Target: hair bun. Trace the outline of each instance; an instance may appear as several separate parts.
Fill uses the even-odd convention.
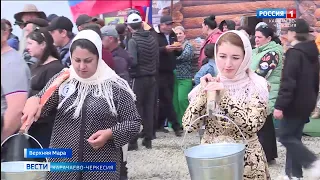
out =
[[[214,21],[215,19],[215,15],[211,15],[210,14],[209,19]]]

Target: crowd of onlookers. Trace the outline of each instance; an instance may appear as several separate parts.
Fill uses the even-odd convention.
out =
[[[142,145],[150,149],[158,131],[168,133],[167,125],[172,128],[176,136],[181,136],[183,131],[182,120],[189,103],[188,95],[194,87],[201,84],[201,79],[208,74],[215,78],[219,73],[216,62],[216,43],[223,33],[237,28],[233,20],[224,20],[219,25],[213,15],[205,18],[202,24],[202,28],[205,39],[200,42],[204,44],[200,48],[196,47],[186,38],[185,29],[181,26],[175,26],[171,16],[165,15],[161,17],[159,26],[156,28],[144,22],[139,11],[133,9],[128,12],[125,24],[105,25],[104,20],[83,14],[78,17],[75,23],[80,35],[88,30],[94,31],[99,37],[102,43],[101,55],[100,59],[118,75],[129,84],[136,97],[136,107],[142,120],[143,130],[137,135],[130,139],[128,147],[124,146],[122,153],[138,149],[138,137],[143,138]],[[303,125],[309,121],[309,117],[317,99],[319,87],[313,87],[319,79],[316,68],[311,72],[317,62],[312,62],[319,55],[319,51],[314,49],[314,40],[310,44],[309,33],[309,25],[303,20],[297,20],[295,27],[289,28],[288,38],[293,48],[299,51],[289,50],[285,53],[279,39],[275,34],[273,29],[265,23],[258,23],[254,32],[250,32],[249,28],[242,26],[237,29],[251,41],[252,53],[250,69],[268,82],[269,89],[268,112],[264,125],[258,133],[259,139],[265,153],[267,162],[271,165],[277,157],[277,151],[275,125],[281,119],[279,127],[284,131],[279,138],[288,150],[287,161],[293,163],[305,162],[296,169],[290,169],[290,165],[286,163],[286,173],[288,177],[302,177],[301,167],[310,165],[316,158],[301,143]],[[66,17],[53,14],[48,16],[30,3],[24,7],[23,11],[14,15],[15,20],[14,24],[20,27],[23,32],[22,37],[12,34],[12,24],[6,19],[1,19],[1,112],[4,119],[1,137],[2,141],[17,131],[20,127],[21,115],[28,97],[32,97],[41,93],[51,79],[64,69],[72,67],[72,62],[78,61],[71,58],[73,41],[77,35],[73,33],[73,22]],[[58,110],[51,110],[47,116],[34,123],[29,130],[29,134],[36,138],[45,147],[49,147],[52,131]],[[121,175],[126,176],[126,159],[124,155]],[[303,159],[294,157],[295,152],[305,154],[308,158]],[[319,118],[319,101],[312,117]],[[90,57],[83,60],[84,66],[90,68]],[[86,43],[77,45],[85,49],[90,49],[90,45]],[[293,62],[290,58],[294,59],[299,57],[304,60]],[[300,76],[309,80],[301,82]],[[82,74],[90,70],[81,70]],[[86,53],[80,55],[85,59]],[[287,123],[284,129],[283,122]],[[320,35],[317,40],[319,44]]]

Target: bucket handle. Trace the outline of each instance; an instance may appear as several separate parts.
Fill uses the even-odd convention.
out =
[[[236,123],[226,116],[218,114],[216,114],[211,111],[210,113],[203,115],[199,117],[190,123],[189,122],[189,126],[188,128],[185,132],[181,145],[181,149],[184,151],[186,148],[184,143],[186,136],[188,133],[189,129],[190,129],[192,124],[193,124],[198,120],[205,117],[210,116],[210,117],[214,116],[227,119],[230,122],[234,125],[235,125],[235,126],[240,133],[242,137],[243,144],[247,144],[247,141],[243,133],[239,127]]]
[[[8,137],[1,143],[1,148],[3,146],[5,142],[6,142],[11,138],[16,136],[19,135],[23,134],[23,135],[28,137],[32,139],[39,145],[41,149],[44,149],[40,142],[35,138],[32,136],[28,134],[24,133],[17,133],[15,134],[14,134]],[[47,163],[48,162],[49,162],[47,157],[46,159],[45,157]]]

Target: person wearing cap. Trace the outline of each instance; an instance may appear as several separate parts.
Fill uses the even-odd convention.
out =
[[[174,72],[176,65],[176,58],[181,55],[182,51],[182,45],[178,46],[172,45],[176,42],[178,42],[176,35],[172,29],[173,21],[171,16],[165,15],[160,18],[160,22],[159,29],[160,33],[158,33],[159,55],[159,77],[158,75],[159,81],[158,86],[160,107],[159,108],[157,128],[159,130],[167,133],[169,131],[164,128],[165,119],[168,119],[169,122],[171,122],[173,130],[175,131],[176,136],[181,136],[181,127],[178,121],[173,105],[173,101],[174,77]]]
[[[309,34],[310,28],[308,23],[302,19],[296,19],[294,23],[290,24],[288,31],[288,41],[291,43],[292,47],[287,50],[282,75],[279,93],[275,103],[273,116],[280,121],[279,141],[286,147],[286,165],[285,170],[287,178],[298,179],[303,177],[302,168],[309,169],[310,175],[308,176],[308,180],[320,180],[320,159],[303,145],[301,140],[303,133],[304,126],[315,106],[319,90],[319,62],[318,57],[319,53],[315,41],[309,39]]]
[[[90,23],[96,23],[98,19],[96,18],[91,17],[85,14],[83,14],[79,16],[76,20],[76,25],[79,31],[81,31],[84,25]]]
[[[149,31],[152,33],[150,34],[156,38],[156,41],[158,37],[157,33],[154,28],[147,23],[148,22],[142,21],[142,25],[144,30]],[[141,14],[140,11],[137,11],[139,10],[132,8],[134,9],[130,9],[127,14],[127,17],[132,14],[138,14],[141,18]],[[130,32],[126,32],[126,40],[124,44],[127,45],[128,42],[131,37],[132,36]],[[127,23],[127,20],[125,20],[125,23]],[[123,33],[119,33],[119,31],[118,30],[118,33],[121,34]]]
[[[70,55],[69,51],[70,45],[74,36],[73,31],[72,33],[73,25],[72,21],[66,17],[62,16],[53,19],[47,29],[49,30],[53,38],[54,42],[54,43],[58,50],[62,64],[66,67],[69,67],[71,64]]]
[[[131,66],[132,62],[132,57],[130,57],[129,53],[119,46],[119,35],[115,27],[111,26],[105,26],[101,28],[103,47],[107,50],[112,53],[112,56],[114,61],[115,67],[114,69],[117,74],[124,79],[129,83],[130,82],[129,67]]]
[[[159,67],[159,61],[157,62],[156,83],[156,94],[155,99],[154,116],[154,126],[153,139],[157,138],[156,137],[156,132],[157,128],[159,103],[158,102],[158,81],[159,83],[158,78],[159,71],[158,73]],[[121,43],[120,41],[121,46],[125,48],[126,50],[128,42],[132,36],[131,32],[129,31],[126,25],[127,21],[127,19],[126,18],[125,23],[123,26],[119,26],[122,28],[116,27],[116,28],[119,34],[120,34],[124,34],[121,38],[121,35],[120,36],[120,37]],[[142,25],[144,30],[150,32],[152,36],[156,39],[156,42],[158,39],[158,34],[156,30],[146,22],[144,21],[142,21]],[[132,14],[138,14],[141,18],[141,13],[137,9],[133,8],[128,11],[127,16],[131,15]],[[139,136],[142,138],[144,137],[144,136],[143,129]]]
[[[39,11],[35,5],[33,4],[26,4],[21,12],[16,13],[14,16],[15,20],[19,22],[23,22],[26,23],[26,22],[35,18],[39,18],[46,19],[46,15],[43,11]]]
[[[15,26],[19,26],[20,29],[23,29],[25,27],[25,23],[23,22],[22,22],[15,20],[14,25]]]
[[[141,144],[150,150],[152,147],[154,115],[154,108],[156,92],[156,80],[155,76],[157,71],[157,62],[159,59],[159,48],[156,39],[152,36],[150,32],[143,29],[142,20],[141,16],[137,14],[133,13],[128,16],[127,21],[128,26],[129,30],[132,34],[132,38],[128,41],[128,45],[127,49],[129,53],[133,58],[133,62],[129,71],[132,79],[132,87],[137,97],[137,108],[142,118],[144,130],[144,138]],[[135,137],[129,144],[128,150],[134,150],[138,149],[137,138],[139,137]]]
[[[49,23],[50,24],[53,19],[60,16],[56,15],[57,14],[50,14],[49,16],[48,14],[47,20]]]
[[[111,52],[112,57],[111,57],[114,63],[114,70],[121,78],[125,79],[128,83],[130,82],[129,67],[131,65],[132,61],[132,57],[129,56],[128,52],[121,47],[120,48],[119,39],[119,35],[117,31],[114,26],[105,26],[101,28],[101,34],[103,47],[103,51],[105,51],[109,53]],[[125,145],[122,149],[123,156],[123,160],[121,165],[120,176],[120,180],[127,180],[127,178],[128,170],[126,166],[127,164],[127,159],[126,155],[127,149],[127,145]]]
[[[23,28],[24,32],[25,37],[26,36],[36,29],[37,28],[43,27],[47,27],[49,24],[47,20],[46,19],[38,18],[34,18],[25,22],[25,27]]]
[[[6,24],[8,29],[10,32],[10,34],[7,41],[8,45],[14,49],[18,51],[19,49],[19,38],[11,32],[13,31],[11,23],[6,19],[1,19],[1,23],[2,22]]]
[[[106,63],[113,71],[115,67],[114,67],[115,65],[111,52],[106,49],[107,48],[102,48],[102,58],[105,63]],[[95,31],[102,39],[101,29],[100,31],[100,26],[97,24],[93,23],[90,23],[86,24],[82,26],[82,30],[80,31],[87,30],[91,30]]]

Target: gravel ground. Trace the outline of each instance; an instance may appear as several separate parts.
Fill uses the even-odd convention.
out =
[[[139,140],[139,151],[132,151],[128,152],[128,157],[129,179],[132,180],[190,180],[187,164],[181,147],[182,139],[181,137],[175,137],[173,133],[171,132],[166,134],[164,133],[157,133],[157,139],[153,140],[153,149],[149,150],[141,145],[141,140]],[[278,142],[278,158],[276,164],[270,166],[269,169],[272,179],[277,179],[276,177],[284,174],[285,152],[285,148]],[[308,148],[320,156],[320,137],[303,137],[303,142]],[[199,136],[195,134],[188,134],[186,138],[187,139],[185,143],[192,146],[193,145],[199,144]],[[308,179],[307,177],[304,179]]]

